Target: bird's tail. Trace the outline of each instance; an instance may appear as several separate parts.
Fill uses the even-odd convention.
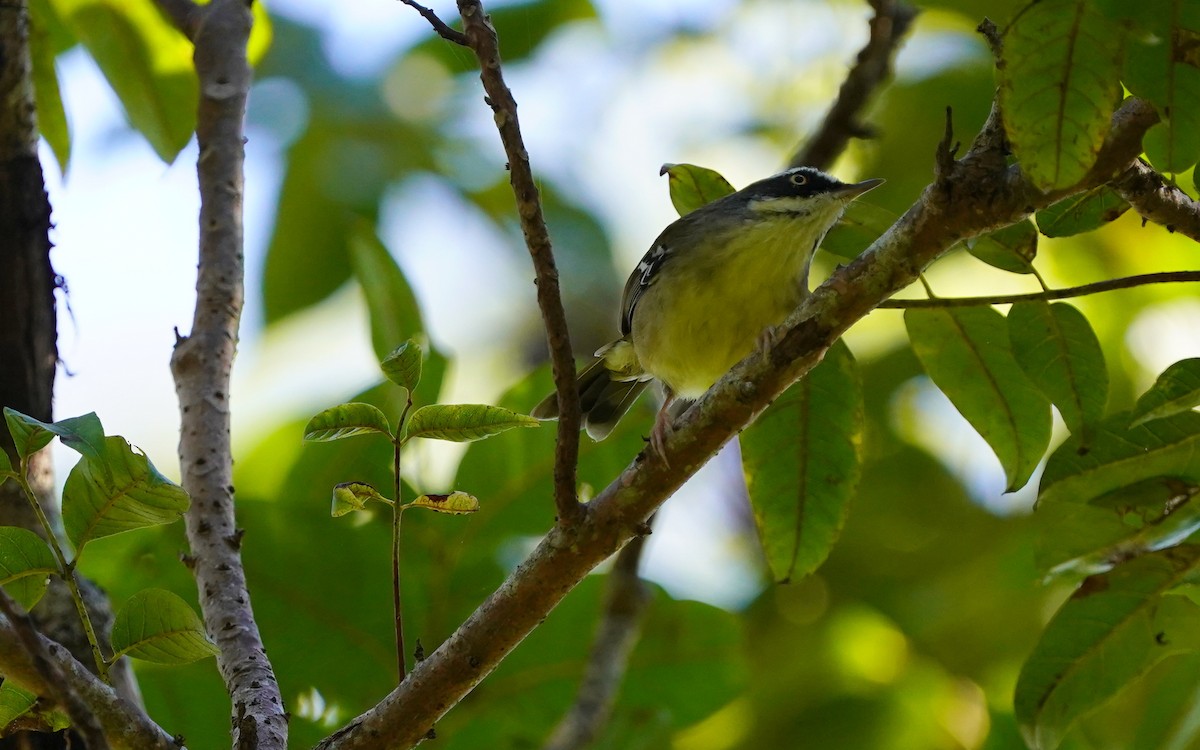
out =
[[[626,357],[633,355],[632,346],[622,339],[597,352],[597,358],[577,375],[576,384],[579,394],[584,427],[591,438],[598,441],[608,436],[621,418],[629,409],[650,382],[650,377],[631,364]],[[557,394],[552,392],[531,411],[531,416],[542,420],[556,419],[559,414]]]

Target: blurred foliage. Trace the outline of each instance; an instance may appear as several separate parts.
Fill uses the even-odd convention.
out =
[[[1193,455],[1197,419],[1187,412],[1196,399],[1188,378],[1123,414],[1180,352],[1164,349],[1198,314],[1193,287],[1155,286],[1075,301],[1079,313],[1038,309],[961,326],[947,313],[914,354],[897,313],[875,312],[847,336],[862,386],[859,486],[806,559],[822,567],[786,586],[771,585],[764,559],[741,553],[757,573],[743,585],[744,607],[723,609],[657,591],[611,723],[595,747],[695,750],[807,747],[885,750],[1015,750],[1030,737],[1071,750],[1199,748],[1197,656],[1180,633],[1195,627],[1192,556],[1171,548],[1194,529],[1194,513],[1163,522],[1190,501],[1200,477]],[[799,3],[804,18],[838,20],[837,30],[770,32],[793,2],[754,0],[636,30],[585,0],[530,0],[491,9],[523,119],[548,111],[628,111],[630,92],[643,97],[625,130],[602,117],[561,134],[571,156],[555,163],[531,145],[577,349],[585,355],[612,335],[622,277],[657,230],[619,224],[642,195],[633,188],[603,191],[585,178],[634,147],[612,133],[671,131],[646,172],[666,162],[781,164],[831,100],[855,45],[821,45],[838,30],[864,35],[864,4],[848,0]],[[256,77],[294,90],[297,106],[252,109],[251,122],[284,134],[281,184],[259,290],[268,329],[317,306],[348,284],[362,285],[377,354],[430,331],[430,312],[450,298],[463,315],[484,317],[457,289],[474,268],[447,267],[435,287],[415,289],[390,256],[435,256],[464,241],[453,221],[427,247],[397,248],[385,222],[401,187],[437,184],[505,245],[503,263],[530,278],[500,150],[488,125],[472,56],[427,32],[380,72],[348,75],[332,63],[320,30],[280,14]],[[1089,165],[1121,84],[1159,106],[1164,121],[1146,147],[1151,164],[1174,175],[1190,171],[1198,153],[1194,4],[1181,0],[1044,0],[1026,15],[1016,0],[926,0],[896,74],[864,116],[878,136],[853,145],[838,165],[839,175],[887,178],[833,235],[818,268],[851,257],[912,204],[931,179],[933,152],[950,119],[955,139],[967,145],[987,117],[999,82],[1016,151],[1043,185],[1061,184]],[[383,696],[393,685],[387,517],[329,518],[329,490],[347,479],[390,487],[390,448],[383,440],[301,445],[305,414],[280,414],[236,464],[239,516],[254,607],[290,709],[294,746],[311,745]],[[407,495],[458,488],[480,498],[480,512],[456,520],[425,513],[405,521],[405,629],[430,652],[497,586],[551,523],[553,430],[520,430],[472,445],[440,480],[415,450],[405,455]],[[1041,212],[1029,223],[976,240],[927,272],[938,294],[968,295],[1074,284],[1194,264],[1195,244],[1138,221],[1112,193],[1099,190]],[[135,126],[167,161],[183,146],[193,116],[178,65],[150,63],[179,46],[138,46],[156,32],[138,3],[33,0],[36,76],[45,137],[65,165],[70,142],[48,62],[79,40],[96,56]],[[573,697],[602,598],[604,573],[588,578],[502,666],[437,726],[442,747],[538,748]],[[195,601],[194,583],[176,557],[186,547],[181,528],[168,527],[93,541],[84,569],[121,602],[151,584]],[[226,746],[229,709],[211,661],[172,670],[138,666],[148,709],[161,724],[200,749]],[[533,371],[497,401],[523,413],[550,390],[539,323],[531,314],[495,336],[513,371]],[[1118,628],[1084,638],[1072,623],[1113,624],[1121,608],[1088,601],[1088,591],[1115,581],[1137,592],[1138,623],[1169,621],[1171,648],[1137,657]],[[653,407],[641,403],[606,441],[581,445],[580,483],[601,489],[641,450]],[[1018,412],[1037,425],[1004,470],[986,446],[972,443],[955,405],[979,422]],[[500,392],[477,358],[426,346],[418,402],[431,404],[465,372]],[[1065,352],[1060,373],[1084,367],[1093,378],[1064,393],[1033,372],[1047,347]],[[997,82],[987,44],[972,29],[987,16],[1009,41],[1009,74]],[[1078,405],[1061,409],[1074,435],[1045,463],[1047,400]],[[739,492],[725,500],[743,551],[757,544],[753,514]],[[374,372],[378,385],[345,396],[399,414],[401,391]],[[998,375],[1009,382],[989,409],[959,389]],[[1032,492],[999,497],[1044,467],[1049,495],[1032,515]],[[1056,103],[1038,97],[1077,65],[1086,69]],[[1005,360],[948,363],[938,356],[977,347]],[[1060,680],[1040,654],[1079,665],[1079,679]],[[1107,648],[1127,656],[1119,675],[1103,671]],[[697,592],[707,589],[699,560],[683,560]],[[578,69],[564,64],[571,47],[597,57]],[[814,46],[798,58],[783,48],[797,37]],[[657,220],[672,219],[665,180]],[[1099,370],[1107,370],[1107,412],[1098,396]],[[693,60],[702,85],[679,70],[679,60]],[[681,554],[702,554],[710,540],[697,540]],[[564,76],[548,86],[543,77],[561,64]]]

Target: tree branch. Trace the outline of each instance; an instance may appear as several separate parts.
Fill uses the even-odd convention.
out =
[[[856,61],[839,90],[838,96],[819,128],[789,160],[789,167],[812,166],[821,169],[828,169],[852,138],[870,138],[873,130],[858,119],[874,91],[892,75],[891,64],[894,55],[918,11],[903,0],[868,0],[875,13],[869,23],[870,35],[867,43],[858,54]]]
[[[50,697],[63,707],[70,718],[73,728],[84,740],[86,747],[90,750],[108,750],[109,744],[95,714],[66,680],[60,664],[49,654],[49,650],[29,617],[4,589],[0,589],[0,613],[16,632],[17,638],[28,654],[33,666],[37,670]]]
[[[511,183],[524,236],[534,267],[538,303],[545,326],[559,408],[554,475],[556,508],[560,523],[571,525],[582,517],[585,508],[578,501],[576,491],[576,473],[581,415],[579,397],[575,383],[575,366],[565,314],[560,295],[557,270],[537,188],[519,126],[516,102],[503,79],[497,35],[479,0],[457,0],[468,44],[479,60],[483,87],[507,156]]]
[[[1200,282],[1200,271],[1176,271],[1145,274],[1106,280],[1062,289],[1048,289],[1039,292],[981,297],[959,298],[946,298],[886,300],[877,306],[882,309],[898,309],[968,307],[1010,304],[1025,301],[1047,301],[1071,298],[1153,284]]]
[[[402,3],[414,9],[427,20],[434,29],[443,39],[462,46],[470,46],[469,40],[465,34],[449,26],[431,9],[421,5],[413,0],[401,0]]]
[[[1200,204],[1141,160],[1135,162],[1121,175],[1111,183],[1113,188],[1146,220],[1159,224],[1171,232],[1178,232],[1200,243]]]
[[[103,683],[59,644],[19,624],[9,615],[11,599],[2,593],[5,601],[0,607],[6,614],[0,618],[0,674],[34,693],[55,697],[62,701],[73,721],[78,722],[82,719],[75,714],[77,710],[90,715],[112,747],[142,750],[178,750],[180,745],[160,728],[138,707],[117,695],[113,689]],[[82,706],[81,710],[71,708],[76,698]],[[26,645],[31,638],[37,640],[35,645]],[[88,747],[93,748],[92,740],[88,737]]]
[[[608,590],[603,612],[575,702],[552,733],[542,750],[583,750],[594,740],[608,720],[631,653],[637,642],[644,613],[650,599],[649,591],[637,573],[646,536],[639,536],[630,541],[618,554],[608,578]]]
[[[197,169],[201,199],[197,302],[190,336],[178,338],[171,364],[181,411],[180,461],[183,485],[193,499],[186,517],[187,534],[206,628],[221,649],[216,660],[232,702],[234,746],[284,750],[287,742],[287,721],[279,688],[255,622],[240,553],[242,533],[235,525],[229,404],[229,386],[244,295],[242,207],[243,203],[244,117],[251,76],[246,52],[252,21],[248,0],[213,0],[182,15],[193,19],[194,62],[201,88],[196,131],[200,150]],[[157,0],[170,18],[180,18],[181,0]]]
[[[645,460],[645,451],[588,505],[588,513],[574,530],[554,526],[534,551],[440,647],[414,668],[407,680],[375,706],[319,745],[326,750],[368,750],[385,737],[392,748],[410,748],[420,741],[431,726],[491,672],[588,572],[636,535],[647,517],[730,439],[787,388],[819,363],[826,349],[851,326],[885,300],[914,281],[923,270],[962,240],[1008,225],[1053,202],[1104,183],[1125,170],[1140,152],[1143,133],[1159,119],[1150,104],[1129,98],[1118,111],[1095,168],[1076,186],[1044,193],[1032,186],[1016,166],[1008,167],[993,135],[985,129],[962,160],[954,161],[907,212],[859,258],[838,270],[789,316],[774,344],[740,363],[682,415],[666,445],[666,461]]]

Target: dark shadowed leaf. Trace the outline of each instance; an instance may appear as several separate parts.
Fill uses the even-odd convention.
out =
[[[1131,416],[1131,428],[1152,420],[1188,411],[1200,404],[1200,358],[1190,358],[1173,363],[1159,376],[1151,388],[1139,398]]]
[[[1023,171],[1040,189],[1072,185],[1082,179],[1094,162],[1110,125],[1110,118],[1122,92],[1119,82],[1124,43],[1122,29],[1093,7],[1091,0],[1045,0],[1027,7],[1007,30],[1003,42],[1003,65],[999,67],[999,95],[1006,133]]]
[[[1106,185],[1102,185],[1066,198],[1036,213],[1035,217],[1039,231],[1044,235],[1050,237],[1065,237],[1093,230],[1117,219],[1128,210],[1129,206],[1112,188]]]
[[[969,253],[978,259],[996,268],[1013,273],[1027,274],[1033,272],[1033,262],[1036,257],[1038,246],[1037,230],[1028,219],[1004,228],[969,240],[966,244]]]
[[[896,213],[886,208],[861,200],[855,200],[848,206],[840,219],[828,233],[820,246],[822,250],[844,258],[854,258],[858,256],[888,229],[899,218]]]
[[[367,222],[358,219],[348,242],[353,271],[363,291],[370,316],[372,343],[377,356],[381,361],[390,356],[397,345],[422,330],[420,313],[414,296],[402,272],[387,248]],[[418,374],[420,353],[418,348]],[[411,391],[414,386],[406,386]]]
[[[1071,724],[1086,712],[1096,708],[1165,657],[1200,648],[1200,607],[1183,596],[1163,596],[1173,588],[1195,578],[1200,547],[1185,546],[1133,559],[1108,573],[1088,578],[1055,615],[1020,672],[1013,704],[1028,746],[1042,750],[1054,750]]]
[[[55,556],[45,540],[33,532],[23,528],[13,527],[0,527],[0,585],[27,610],[31,609],[46,591],[49,575],[59,573],[59,566]]]
[[[823,563],[843,528],[860,473],[863,420],[861,385],[853,357],[846,346],[839,341],[813,371],[773,403],[740,438],[745,478],[759,534],[773,577],[779,581],[797,580],[816,570]]]

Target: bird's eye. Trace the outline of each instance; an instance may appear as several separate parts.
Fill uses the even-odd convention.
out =
[[[805,186],[808,182],[808,176],[803,173],[796,173],[791,175],[789,179],[792,184],[796,186]]]

